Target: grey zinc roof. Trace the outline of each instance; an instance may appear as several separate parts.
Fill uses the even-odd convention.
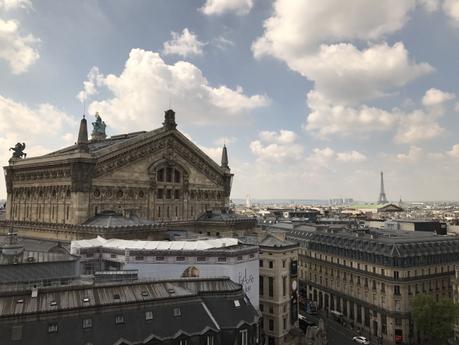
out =
[[[288,231],[288,237],[292,239],[296,239],[312,243],[346,249],[351,249],[363,252],[367,252],[392,257],[404,257],[435,254],[446,254],[459,253],[459,237],[446,235],[440,236],[430,233],[407,231],[395,231],[377,229],[373,229],[366,231],[353,231],[349,230],[331,231],[314,231],[294,230]]]
[[[31,314],[58,311],[113,305],[124,303],[142,303],[149,301],[195,296],[201,293],[220,292],[234,292],[241,291],[241,285],[235,283],[226,278],[210,278],[202,279],[194,278],[171,280],[128,283],[115,283],[87,286],[73,286],[62,288],[45,288],[38,290],[38,297],[31,297],[31,291],[23,291],[11,293],[0,293],[0,318],[15,315]],[[116,294],[120,298],[113,298]],[[52,305],[52,301],[57,302]]]
[[[122,142],[126,142],[133,138],[134,138],[142,134],[146,133],[146,131],[142,131],[140,132],[136,132],[119,135],[116,135],[106,139],[94,141],[90,140],[88,145],[90,153],[95,153],[100,150]],[[47,154],[44,156],[50,156],[61,155],[74,152],[77,148],[76,144],[69,146],[53,152]]]
[[[58,245],[59,247],[59,242],[55,241],[25,238],[18,237],[18,244],[19,244],[23,246],[25,250],[29,251],[33,251],[46,252],[51,251],[57,247]],[[0,236],[0,246],[3,244],[8,243],[8,236]]]
[[[23,251],[20,255],[14,256],[9,256],[0,254],[0,265],[8,265],[12,264],[16,265],[21,264],[33,264],[40,263],[55,262],[76,261],[78,258],[75,256],[68,254],[57,253],[49,252],[27,251]]]
[[[278,247],[279,248],[295,246],[297,245],[297,243],[292,241],[286,240],[281,240],[276,237],[272,235],[267,235],[263,240],[259,242],[259,246],[262,247],[269,247],[274,248]]]
[[[87,220],[83,225],[91,226],[106,227],[126,226],[155,224],[156,222],[147,219],[143,219],[136,216],[125,217],[121,215],[114,212],[106,212],[97,215]]]

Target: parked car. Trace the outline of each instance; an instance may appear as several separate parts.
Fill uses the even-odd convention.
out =
[[[360,344],[366,345],[370,345],[370,341],[366,338],[362,336],[356,336],[352,338],[353,342]]]

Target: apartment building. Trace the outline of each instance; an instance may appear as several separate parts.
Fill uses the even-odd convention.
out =
[[[298,244],[285,239],[285,233],[281,232],[275,232],[259,236],[258,239],[238,239],[243,242],[257,243],[259,247],[259,292],[260,310],[262,314],[262,319],[261,324],[264,331],[265,339],[265,344],[272,345],[281,345],[289,343],[290,338],[289,333],[298,319],[298,283],[297,279],[298,263]]]
[[[286,239],[300,243],[299,268],[300,294],[306,299],[313,301],[331,317],[330,310],[334,316],[342,314],[342,321],[361,329],[364,334],[377,337],[385,344],[413,344],[417,338],[416,330],[410,314],[410,300],[418,293],[433,294],[436,298],[453,296],[451,279],[454,274],[454,269],[459,257],[459,238],[452,236],[440,236],[430,233],[378,230],[358,230],[336,229],[302,230],[292,229],[287,232]]]

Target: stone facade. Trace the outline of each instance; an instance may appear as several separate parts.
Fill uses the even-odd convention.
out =
[[[163,127],[149,132],[139,132],[114,136],[106,139],[98,138],[87,140],[86,119],[81,120],[78,142],[72,146],[43,156],[23,159],[13,158],[8,166],[4,167],[7,187],[7,202],[6,219],[16,223],[29,222],[55,224],[81,224],[103,211],[110,210],[127,216],[131,215],[157,221],[183,221],[195,219],[208,209],[224,207],[229,203],[232,175],[227,163],[227,153],[225,148],[221,166],[217,164],[188,139],[176,129],[175,114],[172,110],[167,110]]]
[[[380,230],[367,233],[361,233],[344,230],[336,232],[291,230],[286,237],[300,243],[299,264],[300,293],[305,300],[313,301],[330,317],[342,313],[342,319],[338,320],[359,329],[367,336],[377,338],[385,344],[412,344],[417,341],[416,330],[411,314],[410,301],[418,293],[432,294],[435,298],[452,297],[451,279],[454,273],[454,265],[458,262],[459,246],[459,239],[449,236],[436,236],[429,234],[419,234],[412,232],[393,232]]]
[[[298,315],[298,279],[297,275],[298,253],[298,244],[290,241],[287,241],[282,233],[276,233],[274,234],[269,234],[265,237],[258,240],[258,244],[260,248],[259,255],[259,277],[260,309],[262,313],[262,327],[266,338],[265,345],[277,345],[292,344],[293,340],[290,333],[297,323]]]

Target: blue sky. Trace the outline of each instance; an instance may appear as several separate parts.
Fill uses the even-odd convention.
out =
[[[254,198],[322,198],[351,197],[362,200],[375,200],[378,195],[379,170],[385,171],[387,198],[394,200],[458,200],[459,139],[455,135],[458,129],[459,0],[347,0],[298,0],[94,1],[0,0],[0,158],[5,166],[10,155],[7,149],[18,141],[26,142],[29,156],[38,155],[74,142],[85,102],[90,117],[99,110],[110,134],[157,128],[162,121],[163,113],[170,105],[177,113],[179,128],[212,157],[218,161],[223,141],[227,143],[231,168],[235,174],[232,197],[250,195]],[[0,197],[6,194],[2,183]]]

